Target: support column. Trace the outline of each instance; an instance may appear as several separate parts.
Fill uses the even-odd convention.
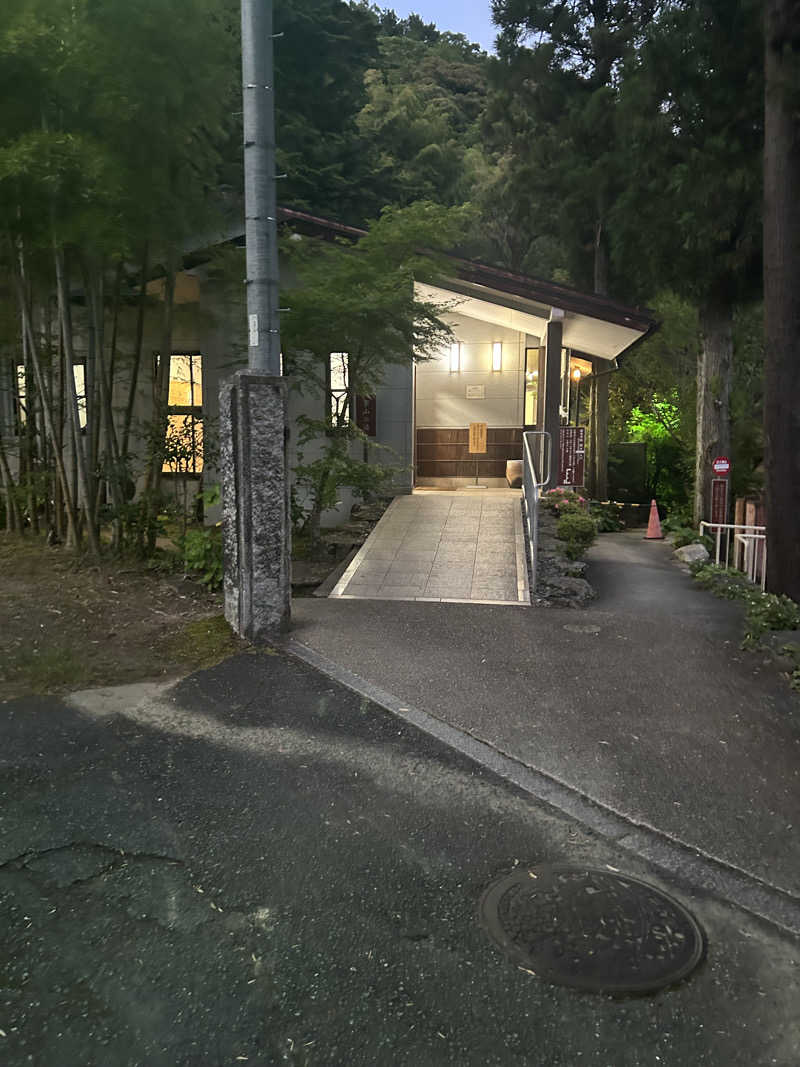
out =
[[[595,433],[593,455],[595,499],[604,500],[608,498],[608,445],[609,391],[610,369],[606,363],[596,369],[594,399],[595,404],[593,416]]]
[[[243,369],[220,386],[220,467],[223,507],[224,589],[225,617],[235,632],[256,643],[278,632],[288,630],[290,619],[290,569],[291,537],[285,455],[287,388],[284,378]]]
[[[561,386],[563,326],[564,311],[553,307],[545,335],[544,429],[550,436],[551,446],[551,464],[549,488],[555,487],[558,483]]]

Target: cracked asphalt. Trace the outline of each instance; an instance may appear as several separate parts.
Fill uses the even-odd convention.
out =
[[[795,1066],[800,1059],[798,943],[775,928],[650,867],[308,666],[280,654],[241,655],[168,689],[146,685],[0,703],[0,1060],[5,1066],[112,1067],[237,1064],[358,1065],[505,1065],[649,1067]],[[516,866],[548,862],[611,865],[670,890],[695,914],[708,936],[707,957],[687,981],[654,995],[618,999],[552,986],[518,968],[493,946],[477,920],[477,903],[489,881]]]

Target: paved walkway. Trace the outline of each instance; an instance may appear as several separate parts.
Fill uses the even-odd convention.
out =
[[[467,604],[384,603],[305,599],[295,602],[293,637],[354,674],[510,755],[621,814],[800,897],[800,701],[785,683],[754,654],[741,652],[741,606],[706,594],[677,566],[667,543],[642,541],[641,532],[603,535],[590,553],[588,575],[600,595],[586,610],[532,608],[524,613]]]
[[[279,654],[237,656],[166,691],[152,684],[0,703],[0,1061],[7,1067],[237,1067],[582,1067],[796,1067],[800,1059],[799,979],[795,940],[708,895],[695,895],[686,878],[669,879],[616,844],[536,801],[348,689]],[[549,985],[496,949],[478,922],[478,903],[488,883],[513,868],[546,862],[608,867],[663,886],[690,908],[709,937],[708,959],[684,983],[655,995],[616,999]],[[526,617],[538,614],[481,607],[398,604],[400,609]],[[340,613],[369,604],[320,601]]]
[[[520,490],[456,492],[420,492],[395,498],[330,595],[335,598],[461,602],[530,605],[521,510]]]

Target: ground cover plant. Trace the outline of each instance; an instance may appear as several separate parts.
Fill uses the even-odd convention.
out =
[[[158,567],[131,560],[115,561],[105,558],[98,564],[83,560],[61,546],[49,547],[42,536],[22,539],[8,536],[0,540],[0,687],[4,700],[24,695],[179,676],[212,664],[243,647],[223,619],[221,597],[196,581],[186,578],[174,556],[158,556]]]
[[[788,641],[776,651],[790,659],[793,663],[790,680],[793,688],[800,690],[800,604],[785,595],[763,593],[740,572],[713,564],[706,564],[692,567],[694,579],[703,588],[722,598],[744,602],[745,608],[745,630],[742,648],[753,649],[767,647],[774,651],[773,646],[764,646],[763,637],[770,632],[798,631],[798,642]]]

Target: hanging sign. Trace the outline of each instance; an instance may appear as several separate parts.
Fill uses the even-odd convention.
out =
[[[364,396],[358,395],[356,398],[356,425],[368,436],[372,437],[376,436],[376,398],[374,395]]]
[[[714,473],[719,476],[724,476],[729,474],[731,466],[729,459],[725,456],[717,456],[712,463],[712,469]]]
[[[559,430],[559,474],[558,485],[566,487],[576,487],[584,485],[585,469],[585,435],[586,431],[584,427],[561,426]]]
[[[487,453],[487,438],[488,424],[483,422],[474,422],[469,424],[469,453]]]

